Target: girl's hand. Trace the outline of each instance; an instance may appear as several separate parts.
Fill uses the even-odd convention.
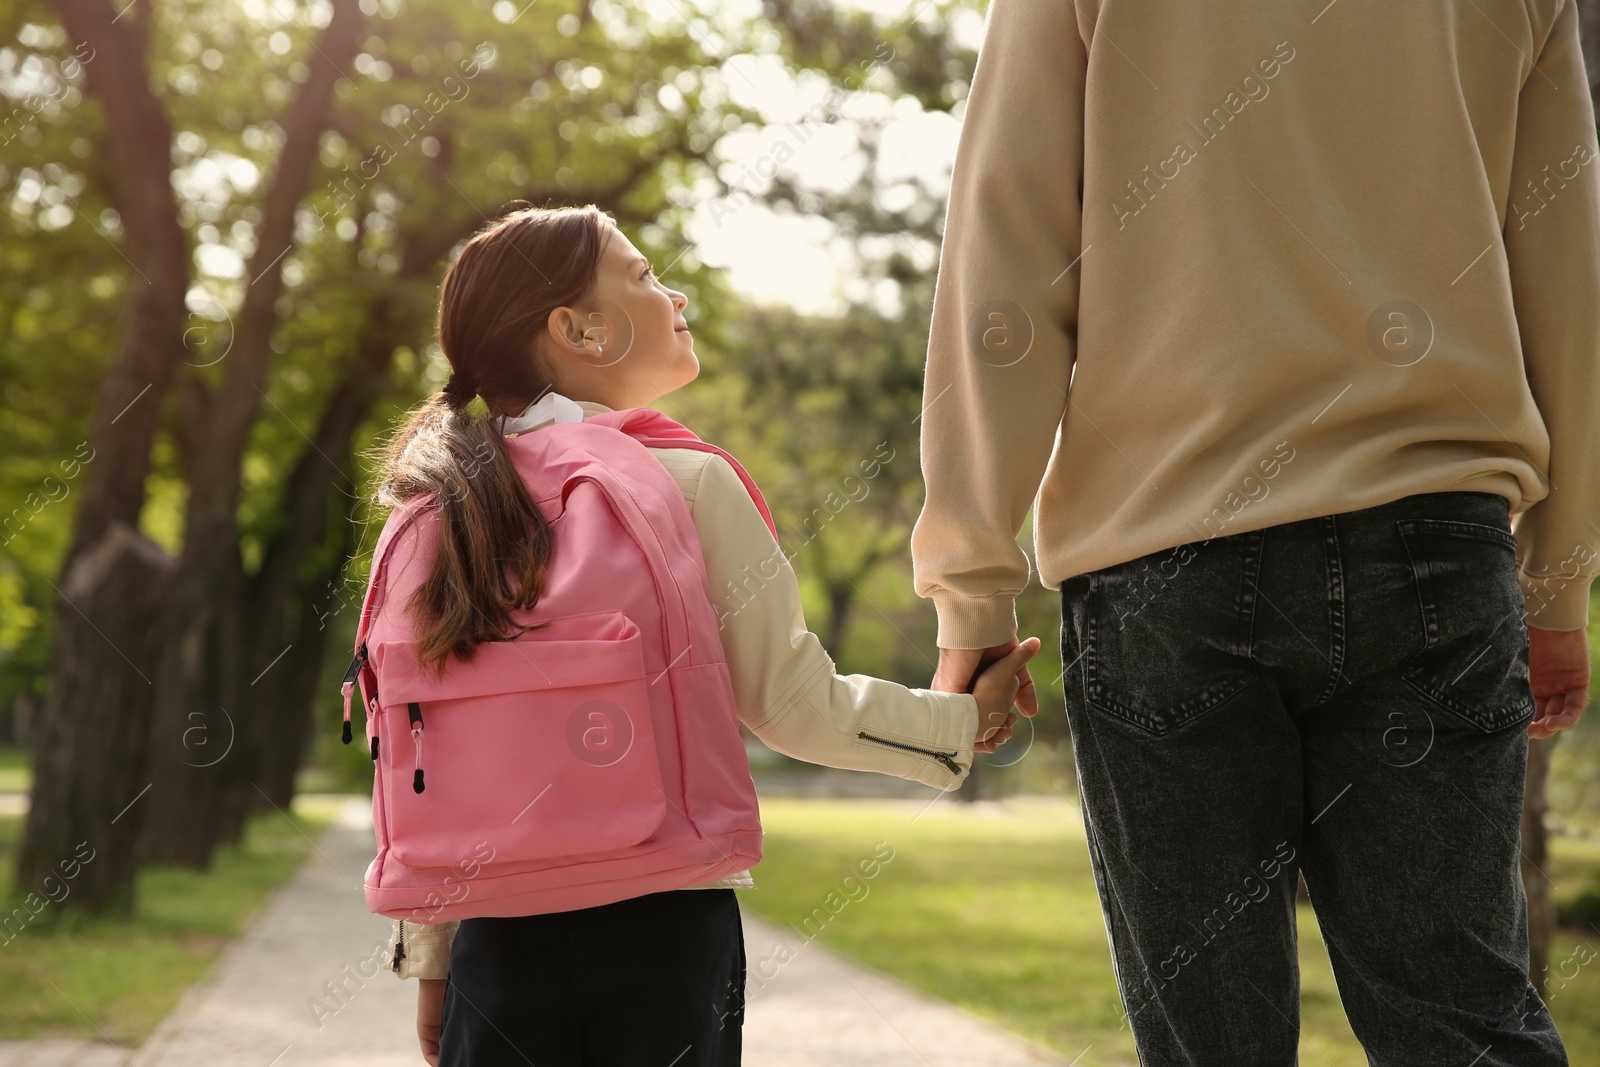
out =
[[[979,704],[979,724],[974,745],[974,751],[992,752],[1009,739],[1016,716],[1012,711],[1020,685],[1018,677],[1027,661],[1041,648],[1041,641],[1035,637],[1029,637],[1001,658],[988,665],[978,676],[972,690]]]
[[[422,1053],[429,1067],[437,1067],[439,1060],[439,1043],[443,1000],[447,979],[418,979],[417,1031]]]
[[[1013,637],[1006,642],[981,649],[959,649],[939,648],[939,663],[929,688],[939,692],[971,693],[977,676],[983,666],[1001,658],[1020,643]],[[1028,668],[1023,665],[1018,674],[1020,689],[1014,703],[1023,716],[1033,718],[1038,712],[1037,694]]]

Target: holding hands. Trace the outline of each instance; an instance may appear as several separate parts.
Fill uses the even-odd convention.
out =
[[[978,700],[980,720],[973,749],[979,752],[994,752],[1010,738],[1016,717],[1013,705],[1029,718],[1038,712],[1037,694],[1026,664],[1042,645],[1038,638],[1031,637],[1019,643],[1015,637],[1006,643],[982,649],[940,649],[940,661],[930,688],[936,691],[972,693]]]

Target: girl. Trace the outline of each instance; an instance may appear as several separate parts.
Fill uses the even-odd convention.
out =
[[[378,498],[391,507],[421,493],[436,493],[444,530],[433,574],[493,575],[495,561],[508,561],[535,591],[551,532],[507,455],[503,438],[602,412],[648,405],[696,378],[699,367],[683,312],[687,298],[656,279],[647,261],[602,211],[585,207],[517,210],[471,238],[444,276],[437,337],[453,371],[444,390],[418,411],[387,446]],[[601,906],[531,916],[471,918],[428,925],[397,919],[389,950],[399,976],[420,978],[417,1027],[424,1057],[436,1067],[670,1063],[682,1067],[739,1064],[745,969],[742,929],[734,889],[754,887],[748,870],[704,885],[643,895]],[[711,591],[735,589],[777,569],[752,597],[716,607],[740,720],[774,750],[818,764],[897,775],[948,790],[959,787],[976,751],[992,751],[1009,738],[1020,674],[1040,643],[1032,637],[978,675],[969,694],[913,689],[865,675],[841,676],[803,619],[798,581],[733,467],[717,454],[689,448],[651,448],[677,482],[692,513]],[[423,589],[430,644],[483,641],[511,612],[528,606],[520,589],[470,580],[428,582]],[[867,744],[857,736],[865,731],[918,743]],[[487,403],[487,419],[466,410],[475,394]],[[529,515],[530,522],[495,521],[508,515]]]

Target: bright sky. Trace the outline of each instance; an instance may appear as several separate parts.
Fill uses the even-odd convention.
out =
[[[851,119],[888,119],[882,134],[879,178],[886,198],[911,199],[912,188],[892,182],[914,180],[944,197],[960,123],[945,113],[927,113],[913,100],[894,102],[877,90],[870,76],[855,92],[833,96],[835,123],[816,121],[829,111],[828,83],[816,75],[790,79],[774,56],[734,56],[722,70],[729,94],[741,105],[757,109],[768,124],[763,130],[741,130],[721,138],[722,179],[737,188],[760,192],[774,168],[805,189],[850,190],[866,161],[857,151]],[[846,290],[857,299],[876,298],[885,311],[893,310],[893,292],[868,294],[852,266],[854,250],[824,218],[799,214],[779,215],[744,197],[712,198],[709,190],[695,190],[697,206],[691,228],[695,254],[705,263],[728,268],[732,284],[757,301],[785,304],[805,313],[841,312]],[[856,4],[890,19],[903,19],[926,6],[926,0],[855,0]],[[954,27],[959,41],[976,50],[982,35],[982,14],[969,9]],[[907,255],[931,269],[936,262],[937,247],[904,239],[900,246]],[[724,15],[732,5],[719,4]]]

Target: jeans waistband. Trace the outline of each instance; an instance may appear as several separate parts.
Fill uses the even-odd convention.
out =
[[[1481,522],[1509,530],[1510,504],[1506,497],[1497,493],[1477,491],[1440,491],[1410,495],[1378,505],[1332,514],[1338,524],[1386,525],[1400,519],[1439,518]],[[1328,516],[1318,516],[1282,524],[1285,529],[1323,523]]]

